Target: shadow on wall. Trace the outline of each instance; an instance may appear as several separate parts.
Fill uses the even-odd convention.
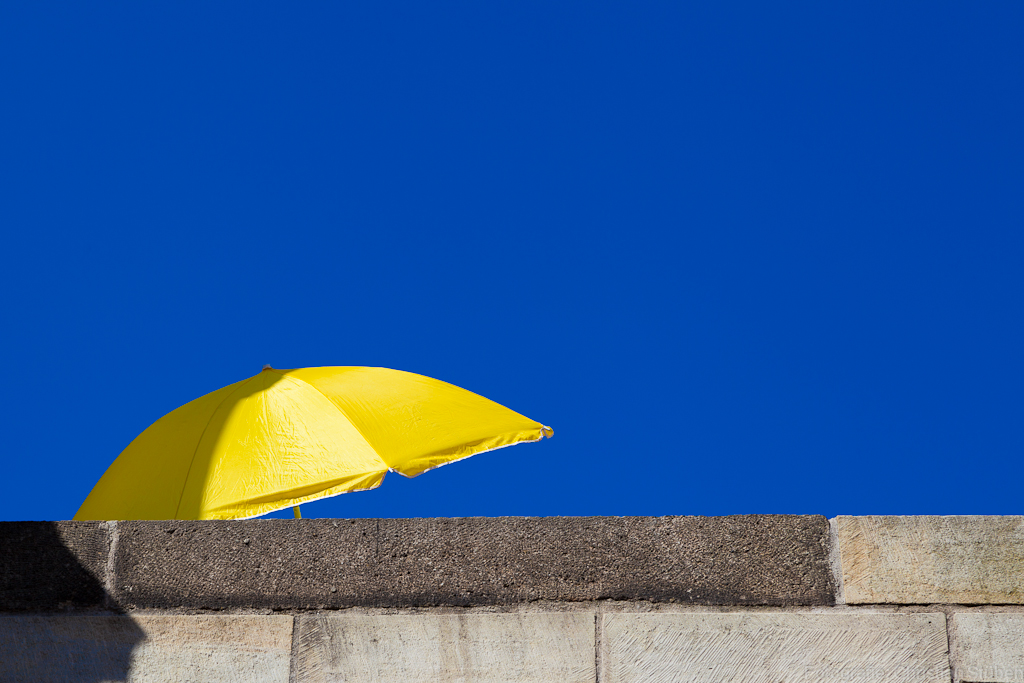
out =
[[[142,628],[116,605],[105,589],[102,578],[106,574],[107,542],[106,529],[96,522],[0,522],[0,682],[22,682],[71,681],[75,683],[128,680],[133,650],[146,638]]]

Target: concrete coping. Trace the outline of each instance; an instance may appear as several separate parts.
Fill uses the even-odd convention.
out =
[[[776,606],[817,606],[843,604],[1024,604],[1024,517],[836,517],[831,524],[823,516],[747,515],[719,517],[610,517],[280,520],[121,522],[0,522],[0,612],[167,609],[219,610],[232,609],[310,610],[355,607],[403,607],[511,605],[540,601],[576,602],[602,600],[666,602],[699,605]]]

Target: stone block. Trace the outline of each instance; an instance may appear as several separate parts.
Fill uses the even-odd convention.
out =
[[[0,616],[0,679],[6,683],[98,683],[102,681],[130,681],[134,683],[287,683],[289,675],[292,616],[84,616]]]
[[[104,605],[106,593],[104,586],[108,547],[107,529],[101,522],[0,522],[0,611],[48,611],[98,607]]]
[[[1024,683],[1024,613],[986,613],[972,612],[954,614],[951,621],[951,630],[953,647],[954,679],[955,683]]]
[[[834,595],[827,555],[828,522],[821,516],[749,516],[725,517],[645,517],[314,520],[257,520],[242,522],[120,522],[114,585],[116,599],[127,606],[213,608],[240,607],[303,608],[502,605],[541,600],[580,601],[603,599],[667,601],[701,604],[803,605],[834,604]]]
[[[273,608],[321,608],[363,604],[380,593],[377,520],[313,520],[290,520],[126,522],[118,522],[118,546],[115,554],[113,589],[119,604],[134,607],[170,607],[213,608],[250,607]]]
[[[380,548],[390,593],[408,604],[500,604],[539,600],[582,601],[602,599],[666,601],[700,604],[800,605],[835,603],[827,555],[828,521],[818,516],[747,515],[723,517],[613,517],[410,519],[380,520]]]
[[[944,614],[811,614],[759,612],[735,613],[689,613],[604,614],[600,680],[604,683],[638,683],[651,681],[709,683],[742,681],[752,683],[949,683],[949,668]]]
[[[590,613],[391,615],[379,616],[349,614],[298,617],[293,678],[294,683],[387,683],[394,681],[412,683],[592,683],[596,680],[595,657],[595,615]]]
[[[878,604],[885,603],[918,604],[950,603],[957,604],[1024,604],[1024,516],[869,516],[836,518],[845,596],[847,604]]]

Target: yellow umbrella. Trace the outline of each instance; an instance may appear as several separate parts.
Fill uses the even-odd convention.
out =
[[[76,520],[187,519],[244,519],[318,499],[378,487],[389,469],[408,477],[475,454],[553,435],[551,429],[470,391],[424,376],[385,368],[330,367],[278,370],[267,366],[258,375],[202,396],[162,417],[143,432],[117,457],[74,516]]]

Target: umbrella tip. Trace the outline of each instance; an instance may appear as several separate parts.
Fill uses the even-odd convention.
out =
[[[268,364],[264,364],[262,370],[268,370],[272,369],[271,365]]]

